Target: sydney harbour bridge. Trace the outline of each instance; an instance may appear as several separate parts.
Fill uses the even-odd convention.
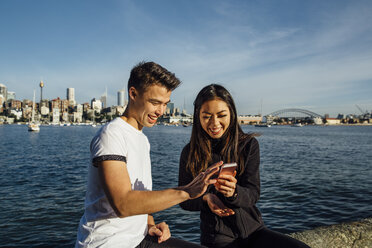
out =
[[[317,118],[315,117],[324,118],[321,115],[311,111],[303,109],[295,108],[287,108],[289,109],[284,109],[273,112],[264,116],[267,117],[272,116],[272,117],[291,118],[295,118],[299,119],[306,118]]]

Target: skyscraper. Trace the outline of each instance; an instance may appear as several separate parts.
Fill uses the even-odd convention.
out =
[[[174,105],[174,103],[170,102],[167,104],[167,108],[169,108],[170,114],[174,114],[175,110]]]
[[[67,100],[69,101],[69,105],[75,105],[75,95],[74,88],[67,88]]]
[[[105,108],[107,107],[107,88],[106,86],[105,92],[101,97],[100,99],[102,103],[102,107]]]
[[[118,98],[117,101],[117,105],[120,106],[124,106],[126,105],[125,100],[125,89],[121,89],[123,90],[119,90],[117,94]]]

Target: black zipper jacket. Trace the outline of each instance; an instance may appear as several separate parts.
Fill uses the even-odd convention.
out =
[[[259,199],[260,193],[260,182],[259,171],[260,157],[258,141],[254,137],[250,137],[240,144],[239,151],[244,154],[244,163],[245,168],[242,176],[238,170],[236,177],[237,178],[236,193],[233,197],[227,198],[217,191],[211,184],[206,193],[212,193],[217,195],[225,205],[235,211],[235,215],[224,217],[220,217],[210,211],[208,204],[202,200],[202,196],[196,199],[186,201],[180,204],[182,209],[192,211],[200,211],[201,244],[213,243],[215,236],[219,234],[225,235],[235,239],[247,237],[255,231],[260,229],[264,226],[261,214],[255,205]],[[186,185],[194,179],[191,172],[186,169],[186,166],[190,149],[190,143],[183,148],[180,159],[179,176],[179,186]],[[220,149],[221,144],[217,141],[212,142],[212,152],[213,164],[221,160]]]

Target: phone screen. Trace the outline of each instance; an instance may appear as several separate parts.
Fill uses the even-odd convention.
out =
[[[235,171],[237,167],[237,164],[235,163],[229,163],[222,165],[221,168],[219,175],[219,176],[222,175],[231,175],[233,176]]]

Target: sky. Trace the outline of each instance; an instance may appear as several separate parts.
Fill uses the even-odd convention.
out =
[[[140,61],[153,61],[173,72],[182,82],[181,86],[172,93],[171,99],[177,107],[184,108],[191,114],[196,95],[206,84],[217,83],[225,86],[233,96],[239,114],[266,114],[286,108],[299,108],[336,117],[338,113],[351,114],[361,114],[356,105],[365,110],[372,111],[372,1],[364,0],[347,1],[343,0],[255,0],[230,1],[210,0],[161,0],[155,1],[97,0],[0,0],[0,83],[6,85],[9,91],[15,91],[17,100],[32,99],[34,89],[40,99],[39,81],[44,80],[43,98],[52,99],[59,97],[66,100],[66,88],[75,88],[75,97],[78,103],[90,102],[91,98],[100,98],[107,88],[109,106],[117,104],[117,91],[126,87],[131,68]]]

